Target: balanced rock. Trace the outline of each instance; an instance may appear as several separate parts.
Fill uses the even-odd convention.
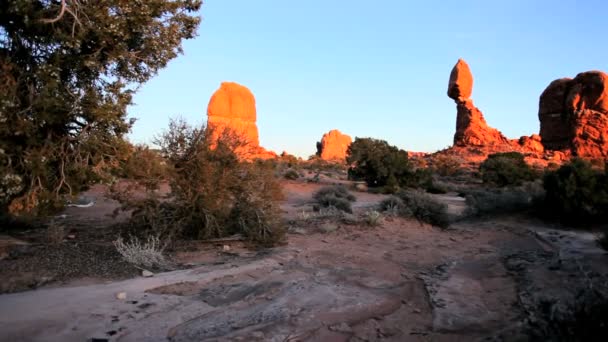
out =
[[[590,71],[578,74],[574,79],[565,78],[553,81],[549,85],[541,95],[539,102],[539,117],[541,128],[540,133],[544,147],[549,150],[566,151],[575,156],[592,159],[608,159],[608,75],[600,71]]]
[[[347,150],[352,142],[352,138],[348,135],[342,133],[338,129],[334,130],[331,130],[323,135],[321,141],[317,145],[317,154],[321,159],[329,161],[337,161],[344,162],[346,158]]]
[[[472,99],[469,98],[472,93],[473,77],[468,64],[460,58],[451,72],[448,87],[448,96],[456,101],[457,109],[456,132],[454,136],[454,145],[459,146],[488,146],[505,144],[510,145],[509,141],[501,132],[487,125],[482,113],[478,108],[474,106]]]
[[[452,70],[450,76],[448,88],[448,96],[454,100],[458,100],[458,98],[463,98],[467,99],[471,97],[472,93],[473,85],[473,77],[470,69],[467,63],[463,59],[459,59],[458,61]]]
[[[221,134],[227,130],[242,138],[246,142],[247,146],[237,150],[237,154],[246,159],[264,158],[264,159],[277,157],[274,152],[268,151],[259,146],[259,136],[256,121],[257,117],[256,112],[255,98],[252,92],[246,87],[233,82],[222,82],[220,87],[212,96],[209,102],[207,110],[207,127],[213,130],[214,139],[218,139]]]

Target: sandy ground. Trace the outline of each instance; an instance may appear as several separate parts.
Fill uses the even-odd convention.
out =
[[[596,247],[593,234],[558,230],[534,220],[512,216],[459,222],[446,231],[411,220],[387,217],[379,228],[346,221],[309,222],[293,221],[288,244],[265,251],[248,251],[235,244],[225,251],[223,246],[210,245],[205,249],[179,254],[175,257],[192,264],[193,268],[120,281],[74,283],[67,287],[51,287],[19,293],[0,295],[0,341],[162,341],[192,341],[213,340],[256,341],[469,341],[490,338],[509,341],[528,340],[524,332],[535,302],[534,291],[563,291],[569,284],[558,280],[577,278],[577,270],[565,267],[551,269],[550,265],[557,260],[565,266],[571,261],[607,274],[605,252]],[[283,209],[287,218],[295,220],[302,211],[310,211],[312,193],[323,185],[298,182],[286,182]],[[70,208],[69,216],[96,221],[111,210],[113,204],[96,196],[96,206],[89,208]],[[355,192],[355,217],[377,204],[385,196]],[[440,195],[454,215],[464,211],[464,202],[455,196]],[[126,292],[126,298],[118,299],[117,294]],[[531,277],[528,270],[536,270]]]

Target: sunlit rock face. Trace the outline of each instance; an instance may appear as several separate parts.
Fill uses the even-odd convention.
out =
[[[561,150],[570,152],[575,156],[590,159],[608,159],[608,75],[600,71],[590,71],[578,74],[574,79],[564,78],[553,81],[540,96],[539,105],[540,135],[545,149],[552,150]]]
[[[352,138],[348,135],[342,133],[338,130],[334,129],[324,134],[320,142],[317,147],[318,150],[317,153],[321,159],[331,161],[344,162],[346,159],[347,150],[352,142]]]
[[[264,159],[277,157],[275,153],[267,150],[259,146],[259,136],[256,121],[257,117],[256,110],[255,98],[252,92],[246,87],[237,83],[231,82],[223,82],[220,87],[212,96],[209,102],[207,110],[207,127],[211,128],[216,140],[223,131],[228,130],[239,136],[247,142],[247,147],[238,150],[237,154],[246,159],[264,158]]]
[[[486,146],[506,144],[510,144],[509,140],[497,130],[487,125],[482,113],[478,108],[474,106],[473,101],[470,97],[473,89],[473,77],[470,69],[468,65],[463,59],[459,59],[451,72],[449,81],[447,95],[456,102],[457,106],[456,132],[454,136],[454,145],[459,146]]]

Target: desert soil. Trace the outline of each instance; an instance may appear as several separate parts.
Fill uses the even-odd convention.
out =
[[[245,249],[239,242],[203,243],[173,252],[173,261],[188,268],[141,277],[139,272],[110,252],[112,246],[76,249],[81,237],[103,229],[100,222],[106,222],[116,204],[104,198],[100,188],[85,194],[96,201],[91,208],[67,208],[65,221],[76,227],[75,239],[62,242],[83,259],[90,272],[62,275],[52,269],[59,263],[48,261],[44,266],[48,271],[33,267],[28,273],[45,273],[51,283],[34,290],[0,295],[0,341],[191,341],[214,340],[253,341],[413,341],[531,340],[529,332],[539,301],[568,299],[589,274],[608,274],[606,255],[595,243],[594,234],[560,230],[533,219],[517,215],[457,221],[447,231],[404,218],[386,217],[379,227],[369,227],[357,219],[386,196],[356,192],[355,215],[340,219],[315,219],[302,214],[311,212],[311,195],[323,185],[294,181],[284,182],[286,197],[281,207],[291,226],[287,244],[269,250],[255,251]],[[456,216],[464,211],[464,202],[454,194],[436,196],[449,205],[450,213]],[[3,283],[17,276],[5,269],[21,260],[33,261],[18,253],[2,260]],[[50,260],[60,258],[46,246]]]

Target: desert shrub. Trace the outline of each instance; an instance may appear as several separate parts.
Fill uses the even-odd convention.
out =
[[[332,207],[341,210],[345,212],[352,213],[352,207],[351,202],[356,201],[356,197],[348,191],[346,187],[342,185],[335,185],[331,186],[327,186],[320,189],[312,195],[317,205],[316,209]]]
[[[430,196],[420,191],[412,190],[407,190],[403,191],[400,191],[397,195],[403,204],[399,212],[400,215],[406,217],[412,217],[422,222],[425,222],[438,227],[445,228],[449,227],[449,219],[447,211],[447,205],[436,201]]]
[[[365,212],[364,217],[365,223],[370,226],[374,227],[379,226],[382,222],[382,214],[379,212],[375,210],[370,210]]]
[[[167,245],[162,243],[159,237],[150,235],[146,240],[141,240],[137,237],[133,237],[128,241],[124,241],[121,236],[116,240],[113,243],[118,253],[122,256],[124,260],[138,267],[148,269],[167,269],[168,263],[163,253]]]
[[[123,178],[143,182],[145,187],[157,187],[161,181],[166,180],[167,174],[167,164],[164,158],[160,155],[159,151],[152,150],[148,146],[140,145],[132,147],[132,150],[126,159],[122,163],[119,175]]]
[[[526,181],[530,181],[536,178],[535,173],[524,160],[524,156],[520,153],[516,152],[507,152],[503,153],[497,153],[489,155],[487,159],[481,164],[479,168],[483,182],[487,184],[493,184],[501,187],[515,185],[520,185]]]
[[[403,210],[405,206],[402,199],[393,195],[383,200],[379,203],[379,210],[388,214],[392,216],[397,216]]]
[[[284,178],[286,179],[293,180],[297,180],[300,176],[298,172],[296,170],[292,169],[288,169],[283,175]]]
[[[432,156],[431,162],[433,171],[437,173],[442,176],[453,176],[457,174],[460,170],[463,163],[462,159],[456,156],[443,153]]]
[[[280,215],[277,201],[282,195],[280,186],[274,176],[274,170],[269,164],[243,161],[235,154],[235,150],[244,148],[246,144],[243,139],[228,130],[217,134],[208,129],[197,129],[180,120],[172,120],[168,129],[156,141],[166,159],[168,168],[167,177],[171,189],[169,194],[163,197],[148,186],[145,196],[134,196],[132,187],[124,190],[115,189],[114,197],[123,203],[122,209],[131,211],[131,218],[128,226],[137,227],[142,235],[148,234],[168,239],[177,236],[185,238],[200,239],[217,238],[239,233],[255,244],[266,246],[281,242],[285,230],[279,219]]]
[[[409,186],[412,182],[414,171],[408,161],[408,153],[394,146],[389,145],[386,141],[369,138],[356,138],[354,142],[350,145],[347,151],[347,163],[351,166],[348,171],[349,178],[353,180],[364,180],[369,186],[378,187],[397,188],[403,186]]]
[[[468,190],[465,195],[467,207],[465,216],[512,213],[529,210],[535,210],[544,197],[544,191],[539,183],[529,183],[524,186],[513,188],[483,189],[473,190]]]
[[[608,170],[601,171],[594,169],[590,163],[576,158],[572,162],[563,165],[555,171],[549,171],[544,175],[543,184],[546,194],[544,205],[545,211],[562,219],[565,223],[574,224],[584,224],[603,221],[608,217]]]

